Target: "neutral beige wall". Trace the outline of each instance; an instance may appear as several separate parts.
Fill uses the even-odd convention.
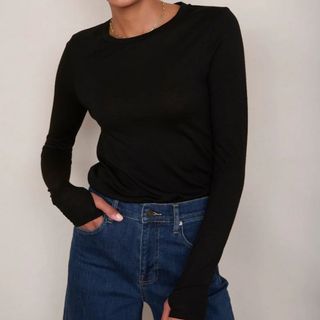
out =
[[[237,320],[320,320],[320,256],[320,169],[319,130],[320,84],[320,24],[318,19],[320,4],[318,0],[301,1],[293,0],[245,1],[191,1],[200,4],[229,6],[239,19],[245,44],[249,101],[249,134],[246,182],[237,218],[221,262],[221,272],[229,281],[229,290]],[[111,15],[106,1],[83,1],[42,0],[16,1],[2,0],[0,4],[1,57],[0,62],[1,121],[0,125],[1,157],[0,319],[9,320],[61,320],[72,226],[51,203],[40,173],[40,152],[47,131],[53,96],[53,84],[57,63],[65,43],[73,32],[105,21]],[[86,176],[88,168],[96,161],[95,150],[99,129],[88,114],[76,140],[73,162],[72,183],[87,186]],[[144,319],[151,319],[150,309],[146,307]]]

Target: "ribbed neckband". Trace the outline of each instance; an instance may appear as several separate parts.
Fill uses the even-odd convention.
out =
[[[145,38],[150,37],[155,34],[163,31],[175,25],[183,15],[190,4],[188,4],[182,1],[178,1],[173,3],[180,5],[180,7],[176,14],[169,20],[163,24],[148,32],[139,35],[126,38],[118,38],[114,37],[109,34],[109,26],[111,19],[111,18],[106,21],[106,22],[102,24],[102,35],[104,39],[104,40],[122,43],[129,42],[142,39]]]

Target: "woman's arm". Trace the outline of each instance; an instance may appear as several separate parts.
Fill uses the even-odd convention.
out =
[[[224,7],[223,16],[221,23],[222,29],[218,45],[212,57],[208,78],[211,102],[214,158],[212,183],[208,203],[207,210],[182,275],[168,300],[171,309],[170,317],[188,320],[204,320],[208,298],[208,289],[217,265],[221,257],[237,212],[244,184],[247,138],[247,95],[244,51],[241,33],[237,19],[228,7]]]
[[[54,89],[54,96],[49,129],[45,143],[42,148],[41,157],[41,169],[43,178],[51,197],[53,204],[57,206],[64,215],[76,226],[82,225],[96,218],[102,214],[96,207],[92,195],[86,188],[74,186],[69,182],[71,170],[72,154],[72,149],[78,132],[85,116],[87,110],[79,103],[75,92],[73,79],[74,71],[73,66],[75,57],[72,50],[72,37],[67,43],[62,54],[57,70]]]

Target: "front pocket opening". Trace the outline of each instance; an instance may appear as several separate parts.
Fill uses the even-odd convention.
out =
[[[75,228],[80,232],[84,234],[88,234],[89,235],[98,233],[101,229],[103,229],[106,223],[108,222],[107,215],[104,215],[103,218],[103,220],[101,224],[95,229],[91,231],[88,231],[80,228],[80,226],[78,227]]]
[[[186,243],[188,246],[192,247],[193,245],[186,237],[185,233],[184,235],[184,231],[183,224],[184,224],[182,220],[179,221],[180,231],[181,235],[183,239]]]
[[[199,217],[187,220],[180,219],[179,224],[179,231],[180,236],[183,241],[188,247],[192,247],[194,242],[194,239],[196,239],[200,226],[203,220],[203,216],[199,216]]]

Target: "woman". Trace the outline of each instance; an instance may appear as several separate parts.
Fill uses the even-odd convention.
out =
[[[236,214],[244,183],[247,136],[247,95],[243,43],[237,19],[228,7],[194,5],[179,1],[171,4],[156,0],[109,0],[112,18],[102,23],[75,33],[66,44],[57,70],[50,126],[41,155],[42,174],[53,202],[73,224],[73,235],[70,252],[67,287],[64,310],[64,320],[140,320],[143,302],[149,303],[155,319],[214,320],[234,319],[230,298],[227,290],[228,282],[219,272],[218,265]],[[88,173],[89,188],[75,186],[69,182],[71,167],[72,150],[76,136],[87,110],[101,128],[97,149],[98,162],[91,167]]]

